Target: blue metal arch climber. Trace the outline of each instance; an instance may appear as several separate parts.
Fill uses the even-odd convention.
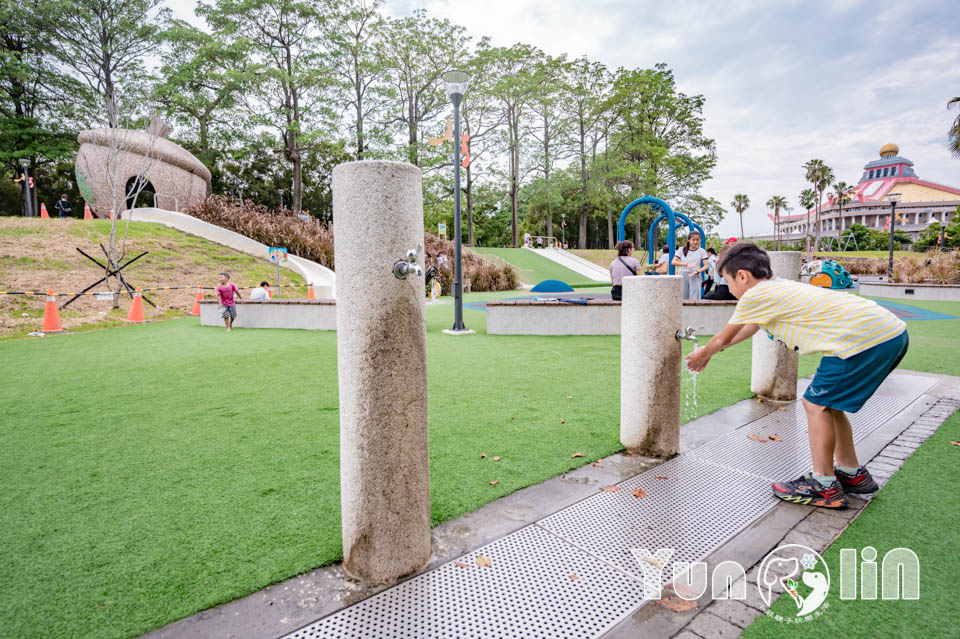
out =
[[[669,248],[668,274],[675,275],[675,269],[673,262],[675,252],[677,221],[678,217],[681,225],[685,225],[699,232],[702,245],[706,240],[706,235],[701,227],[692,221],[689,217],[682,213],[673,211],[665,201],[651,196],[644,196],[628,204],[620,215],[618,226],[618,242],[625,240],[625,221],[628,214],[635,206],[645,204],[661,213],[651,224],[648,236],[648,264],[652,265],[654,260],[654,240],[657,227],[665,217],[668,221],[668,229],[667,244]]]

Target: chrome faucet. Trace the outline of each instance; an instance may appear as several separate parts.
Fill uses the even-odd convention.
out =
[[[693,327],[687,327],[685,331],[679,330],[677,331],[675,336],[677,340],[688,340],[694,342],[694,344],[697,344],[697,338],[695,334],[696,330],[698,330]]]
[[[396,261],[393,268],[394,275],[399,279],[406,279],[409,274],[413,274],[419,276],[423,276],[423,269],[416,263],[419,251],[422,250],[422,245],[418,245],[417,249],[410,249],[406,251],[405,259]]]

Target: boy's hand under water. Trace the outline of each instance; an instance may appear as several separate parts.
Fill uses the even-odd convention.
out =
[[[709,362],[711,358],[705,346],[697,348],[685,358],[688,370],[695,372],[699,372],[703,370]]]

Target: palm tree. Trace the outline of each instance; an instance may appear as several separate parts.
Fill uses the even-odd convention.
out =
[[[740,214],[741,238],[742,241],[744,239],[744,235],[742,217],[743,211],[749,207],[749,199],[747,195],[743,194],[736,194],[731,204],[734,209]]]
[[[788,210],[788,204],[787,199],[783,196],[777,195],[772,197],[767,201],[766,206],[774,210],[775,234],[777,251],[780,249],[780,235],[779,218],[781,210]]]
[[[805,236],[809,236],[809,211],[815,207],[817,202],[816,192],[812,189],[804,189],[799,196],[799,203],[807,213],[806,223]],[[810,254],[808,249],[808,260],[809,262]]]
[[[960,115],[958,115],[948,132],[948,148],[956,159],[960,159]],[[948,109],[955,107],[960,108],[960,97],[953,97],[947,104]]]
[[[835,184],[833,194],[835,203],[839,206],[838,219],[838,241],[840,232],[843,230],[842,213],[844,205],[850,202],[855,191],[855,187],[844,182],[840,181]]]
[[[821,231],[821,213],[823,194],[827,187],[832,184],[835,180],[832,169],[824,164],[822,160],[812,159],[806,163],[803,167],[806,171],[806,179],[812,184],[818,195],[817,202],[815,228],[816,228],[815,243],[815,250],[819,250]]]

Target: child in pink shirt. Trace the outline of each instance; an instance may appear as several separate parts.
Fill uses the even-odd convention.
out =
[[[216,289],[221,305],[221,314],[226,326],[226,331],[231,332],[232,324],[237,317],[236,302],[243,302],[239,292],[235,285],[229,282],[230,277],[229,273],[223,272],[220,275],[220,285]]]

